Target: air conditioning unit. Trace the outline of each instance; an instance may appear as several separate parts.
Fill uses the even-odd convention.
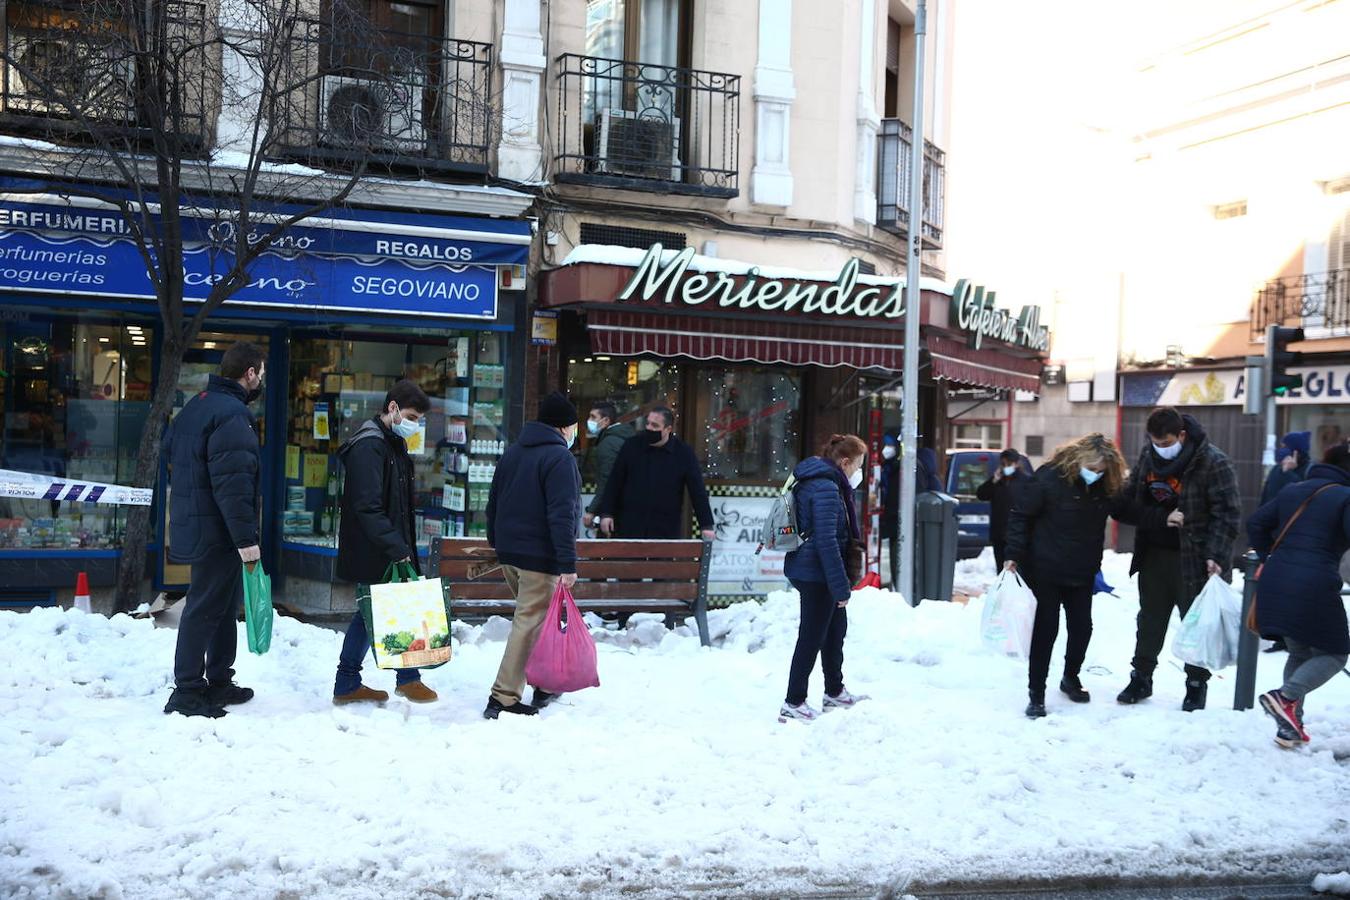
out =
[[[597,172],[666,181],[681,181],[680,138],[681,123],[678,118],[645,117],[641,114],[621,109],[606,109],[601,111],[597,147]]]
[[[323,141],[331,145],[401,151],[425,151],[426,139],[423,117],[423,82],[418,76],[391,75],[386,79],[374,80],[332,75],[323,77],[320,130]]]
[[[71,116],[72,108],[87,117],[103,120],[126,120],[132,118],[134,110],[135,63],[128,48],[125,56],[115,57],[116,48],[96,45],[81,39],[75,34],[9,29],[4,108],[8,112]],[[30,84],[25,71],[34,76]]]

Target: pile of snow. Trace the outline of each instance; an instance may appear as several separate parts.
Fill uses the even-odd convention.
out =
[[[1209,711],[1182,714],[1183,673],[1164,658],[1152,702],[1125,709],[1112,701],[1128,677],[1136,607],[1124,557],[1112,558],[1105,574],[1123,598],[1098,597],[1085,681],[1095,700],[1077,707],[1051,689],[1048,719],[1025,719],[1025,664],[983,652],[978,635],[981,602],[908,606],[893,594],[864,589],[850,602],[846,673],[849,689],[872,699],[809,724],[776,722],[795,636],[798,600],[787,592],[710,614],[716,648],[703,648],[689,628],[667,633],[653,618],[634,616],[624,631],[597,630],[602,687],[566,697],[534,718],[481,719],[508,623],[454,626],[455,659],[425,676],[442,701],[418,707],[396,698],[383,708],[335,708],[329,703],[341,634],[279,618],[269,655],[240,657],[238,681],[258,689],[258,698],[217,721],[163,716],[176,633],[145,621],[50,610],[0,614],[0,880],[10,897],[166,898],[231,896],[652,897],[866,891],[985,880],[1016,881],[1131,876],[1196,878],[1340,870],[1350,838],[1350,679],[1339,677],[1307,702],[1312,745],[1296,753],[1278,749],[1266,716],[1231,711],[1232,669],[1213,681]],[[1262,656],[1259,689],[1277,685],[1283,656]],[[367,668],[367,683],[392,690],[393,676]],[[822,687],[817,671],[810,700],[818,705]]]
[[[1341,896],[1350,896],[1350,872],[1344,871],[1336,874],[1320,874],[1315,877],[1312,883],[1313,889],[1318,892],[1335,894]]]

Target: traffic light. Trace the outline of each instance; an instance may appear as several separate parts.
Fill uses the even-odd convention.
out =
[[[1266,376],[1264,388],[1267,394],[1282,396],[1288,391],[1303,388],[1303,376],[1288,374],[1288,369],[1301,363],[1303,353],[1286,350],[1288,344],[1304,341],[1304,330],[1299,327],[1287,327],[1276,325],[1269,325],[1267,330],[1265,354],[1265,370]]]

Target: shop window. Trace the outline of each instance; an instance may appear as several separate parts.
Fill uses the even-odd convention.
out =
[[[1026,437],[1024,452],[1027,457],[1041,457],[1045,455],[1045,440],[1043,435],[1035,435]]]
[[[296,338],[291,341],[290,403],[291,423],[285,455],[286,504],[282,520],[283,540],[335,548],[344,473],[335,452],[369,418],[381,412],[386,391],[401,378],[413,380],[426,391],[433,404],[421,432],[408,441],[414,464],[416,528],[423,551],[434,537],[486,536],[486,500],[496,464],[507,445],[505,422],[507,403],[505,338],[496,332],[465,331],[427,340],[390,341],[371,339]]]
[[[609,60],[626,60],[659,67],[689,67],[689,32],[692,18],[689,0],[587,0],[586,56]],[[636,81],[606,78],[590,80],[585,101],[589,121],[597,111],[607,109],[634,111],[649,119],[656,118],[671,122],[675,117],[680,100],[677,81],[645,72]]]
[[[687,428],[679,420],[678,392],[680,372],[679,364],[667,360],[597,357],[579,357],[569,360],[567,390],[584,419],[593,404],[605,401],[614,403],[621,421],[632,422],[645,419],[646,412],[656,406],[667,406],[677,412],[677,431],[683,431],[688,438]],[[579,448],[582,453],[582,480],[593,485],[594,477],[589,451],[592,442],[583,426],[578,433]]]
[[[701,425],[706,441],[704,474],[709,479],[746,480],[782,483],[801,457],[801,376],[796,372],[767,367],[709,365],[701,368],[698,386],[698,408],[704,417]]]
[[[0,324],[0,389],[3,393],[4,420],[0,440],[0,468],[51,478],[129,484],[133,474],[140,438],[147,417],[153,380],[150,327],[72,317],[53,321]],[[0,548],[75,549],[115,548],[119,546],[126,513],[117,505],[0,498]]]
[[[987,423],[959,423],[954,425],[952,446],[957,449],[1003,449],[1004,427],[1003,423]]]

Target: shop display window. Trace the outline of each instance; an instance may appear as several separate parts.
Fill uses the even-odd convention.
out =
[[[607,401],[614,403],[621,421],[630,422],[645,418],[646,411],[658,406],[667,406],[679,413],[678,395],[680,366],[673,361],[624,358],[583,357],[569,361],[567,391],[584,421],[592,404]],[[593,484],[594,478],[588,451],[593,442],[583,424],[578,433],[578,443],[583,455],[583,480]],[[682,426],[677,421],[677,431]]]
[[[486,502],[496,463],[506,448],[507,374],[505,337],[497,332],[466,331],[396,341],[348,337],[293,338],[291,342],[290,425],[285,452],[285,507],[280,516],[284,541],[336,548],[343,474],[336,450],[369,418],[380,413],[387,390],[405,376],[422,386],[433,403],[420,433],[408,441],[414,464],[416,528],[423,551],[434,537],[486,536]]]
[[[0,439],[0,468],[54,478],[129,485],[134,472],[138,446],[148,413],[153,380],[152,327],[74,316],[0,324],[0,392],[3,396],[4,419]],[[103,549],[119,547],[126,512],[112,504],[59,502],[0,497],[0,549]]]
[[[705,365],[698,370],[698,407],[704,418],[702,425],[707,440],[704,473],[710,479],[761,481],[781,484],[801,457],[801,375],[793,370],[759,366]]]

